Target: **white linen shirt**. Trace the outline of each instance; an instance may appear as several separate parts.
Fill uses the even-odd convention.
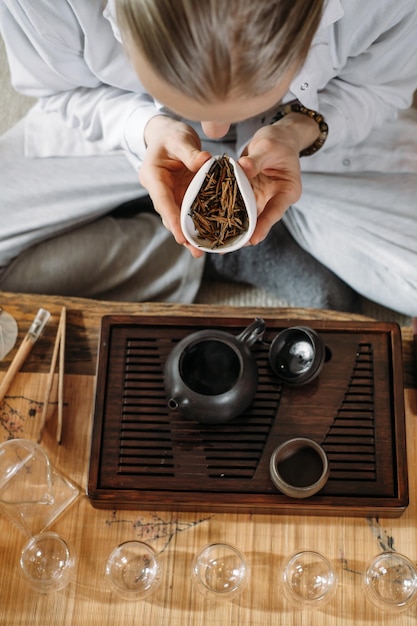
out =
[[[123,49],[114,16],[114,0],[103,6],[102,0],[0,0],[0,29],[6,45],[13,85],[16,90],[40,100],[27,117],[26,152],[28,156],[94,155],[123,150],[137,168],[145,155],[144,130],[149,120],[164,110],[143,88]],[[317,154],[302,159],[302,169],[309,171],[337,171],[373,169],[379,171],[417,171],[417,153],[407,145],[408,127],[403,136],[392,128],[399,111],[410,107],[413,93],[417,86],[417,3],[413,0],[327,0],[321,23],[304,66],[292,82],[284,102],[296,98],[303,104],[323,114],[329,126],[329,136],[324,147]],[[275,109],[237,125],[237,153],[241,151],[256,129],[270,121]],[[375,147],[373,129],[387,128],[392,140],[401,146],[399,160],[398,150],[386,151],[385,144]],[[417,133],[417,118],[411,120]]]

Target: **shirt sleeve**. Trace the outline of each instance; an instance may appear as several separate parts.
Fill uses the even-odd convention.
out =
[[[380,127],[387,121],[396,119],[398,112],[411,106],[414,91],[417,86],[417,7],[415,2],[406,1],[393,3],[380,0],[380,4],[375,2],[373,12],[367,4],[362,2],[362,10],[358,9],[358,1],[344,2],[345,15],[333,28],[333,60],[336,74],[318,93],[318,109],[323,115],[329,126],[329,135],[323,150],[326,151],[337,145],[347,147],[359,144],[376,128]]]
[[[108,83],[94,71],[89,63],[88,55],[96,52],[86,49],[88,41],[84,28],[69,3],[46,0],[38,5],[28,0],[0,0],[0,30],[5,42],[13,87],[21,93],[39,99],[38,106],[46,112],[58,113],[68,126],[81,132],[86,139],[93,142],[99,142],[109,151],[121,149],[130,153],[134,158],[143,159],[146,148],[144,142],[144,129],[149,120],[155,115],[160,114],[152,98],[141,86],[127,60],[120,52],[121,45],[114,37],[109,24],[103,17],[101,2],[91,3],[96,8],[88,9],[90,22],[101,30],[96,33],[102,52],[103,62],[109,65],[103,68],[103,75],[107,70],[112,78]],[[119,72],[131,74],[131,88],[123,88],[112,79]]]

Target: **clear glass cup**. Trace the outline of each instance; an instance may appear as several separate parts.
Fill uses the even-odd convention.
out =
[[[142,600],[155,592],[161,582],[161,566],[156,553],[151,546],[143,542],[132,540],[123,543],[116,547],[110,554],[106,563],[105,574],[111,590],[119,597],[126,600]]]
[[[60,536],[53,532],[45,532],[30,538],[21,551],[20,562],[21,573],[26,582],[34,589],[42,593],[48,593],[58,591],[66,587],[72,578],[76,564],[77,559],[72,549]]]
[[[363,588],[366,598],[375,606],[385,612],[399,612],[404,611],[411,607],[417,600],[417,569],[415,564],[404,555],[391,551],[385,551],[372,559],[367,565],[363,578]]]
[[[282,581],[285,597],[301,608],[307,607],[312,608],[321,607],[334,597],[337,587],[337,577],[333,567],[329,560],[321,554],[315,551],[300,551],[287,558],[282,567]]]
[[[43,448],[33,441],[24,439],[15,439],[0,443],[0,510],[28,536],[33,536],[45,531],[67,507],[75,500],[79,493],[77,488],[54,468]]]
[[[204,547],[194,559],[192,567],[192,580],[196,589],[205,597],[218,601],[225,601],[230,600],[238,596],[247,585],[249,576],[249,568],[246,559],[238,549],[231,545],[223,543],[214,543]]]

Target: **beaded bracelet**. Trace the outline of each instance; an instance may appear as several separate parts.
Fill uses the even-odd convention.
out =
[[[322,148],[328,136],[328,126],[321,114],[313,110],[307,108],[297,101],[293,101],[283,106],[274,116],[271,122],[273,124],[292,112],[299,113],[306,115],[315,121],[319,125],[320,134],[316,141],[308,147],[299,152],[300,157],[312,155]]]

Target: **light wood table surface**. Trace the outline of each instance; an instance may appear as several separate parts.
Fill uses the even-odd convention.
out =
[[[66,589],[45,596],[32,591],[20,576],[18,565],[20,551],[27,538],[6,519],[0,517],[0,624],[6,626],[30,625],[35,626],[140,626],[279,626],[376,625],[409,626],[417,624],[417,604],[400,617],[384,614],[366,602],[361,590],[361,575],[368,560],[386,548],[392,548],[417,562],[417,510],[416,505],[417,407],[416,372],[411,328],[402,329],[409,471],[410,505],[401,517],[392,519],[234,514],[99,510],[92,507],[85,493],[87,481],[94,397],[95,371],[100,320],[105,314],[166,315],[219,315],[236,317],[236,308],[219,307],[113,303],[33,295],[0,293],[0,306],[15,317],[19,325],[19,338],[15,349],[0,365],[0,381],[40,305],[51,312],[52,319],[10,388],[0,408],[0,442],[15,437],[36,440],[44,393],[61,307],[67,306],[66,372],[63,441],[60,447],[55,442],[55,420],[49,421],[42,443],[54,466],[79,487],[80,496],[51,527],[73,546],[78,556],[75,578]],[[246,555],[251,569],[250,585],[238,599],[225,604],[211,604],[192,589],[190,575],[193,556],[206,544],[217,541],[232,543]],[[118,543],[132,539],[147,541],[159,553],[164,569],[162,584],[154,596],[141,602],[122,601],[108,590],[104,577],[105,559]],[[284,599],[279,583],[280,569],[284,558],[301,549],[312,549],[323,553],[332,561],[338,576],[338,590],[331,603],[317,610],[301,611]],[[285,319],[365,320],[360,316],[313,310],[239,308],[238,315]]]

